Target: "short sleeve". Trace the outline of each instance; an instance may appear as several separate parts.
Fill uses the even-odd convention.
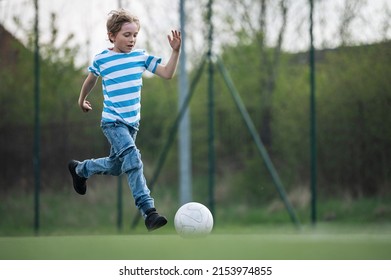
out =
[[[91,66],[88,67],[88,71],[92,73],[93,74],[98,77],[99,76],[100,76],[99,66],[96,61],[95,58]]]
[[[154,73],[155,73],[157,66],[157,65],[161,63],[162,59],[159,57],[154,56],[150,55],[148,55],[146,61],[146,69],[151,72]]]

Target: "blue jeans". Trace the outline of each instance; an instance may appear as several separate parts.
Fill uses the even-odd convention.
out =
[[[129,126],[121,122],[117,121],[118,122],[102,123],[101,127],[104,134],[111,145],[110,154],[108,157],[85,160],[77,165],[76,170],[77,174],[85,178],[88,178],[95,174],[99,174],[119,176],[124,173],[127,174],[129,187],[135,200],[135,204],[145,218],[145,211],[154,207],[154,200],[150,195],[150,191],[147,186],[143,171],[143,165],[140,153],[136,146],[135,142],[138,129],[135,127]]]

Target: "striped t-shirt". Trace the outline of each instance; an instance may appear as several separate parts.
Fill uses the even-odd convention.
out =
[[[101,53],[96,55],[91,66],[87,69],[96,76],[102,76],[102,86],[104,98],[102,116],[102,122],[114,122],[118,120],[126,123],[130,125],[138,123],[140,119],[141,99],[142,77],[143,72],[147,70],[152,73],[155,73],[157,65],[161,62],[161,58],[149,55],[143,50],[134,50],[129,53],[117,53],[110,50],[105,50]]]

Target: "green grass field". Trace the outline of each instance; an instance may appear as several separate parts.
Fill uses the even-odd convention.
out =
[[[235,260],[256,259],[279,260],[305,260],[309,259],[320,260],[391,260],[391,236],[389,232],[379,233],[357,232],[343,233],[302,231],[288,233],[274,232],[244,233],[233,232],[228,234],[219,232],[211,234],[205,238],[195,239],[184,239],[173,233],[166,233],[152,233],[128,235],[90,235],[68,236],[16,237],[0,237],[0,259],[18,260],[22,259],[31,260],[36,259],[53,260],[106,260],[135,259],[142,260],[161,259],[170,260],[181,259],[188,260],[193,259],[200,260],[204,259]]]
[[[45,192],[42,196],[41,226],[39,236],[35,238],[33,228],[33,198],[31,194],[20,193],[3,197],[0,206],[0,260],[28,260],[32,259],[49,260],[76,260],[80,259],[103,260],[136,259],[140,260],[163,259],[171,260],[180,259],[205,259],[238,260],[242,259],[293,260],[313,259],[318,260],[341,260],[348,259],[377,260],[384,259],[391,260],[391,209],[390,198],[366,199],[355,201],[324,201],[319,204],[319,222],[315,228],[310,226],[308,207],[298,207],[298,212],[303,226],[299,230],[291,223],[285,209],[267,206],[248,209],[240,206],[234,207],[218,208],[215,227],[212,234],[202,239],[184,239],[176,235],[173,224],[173,218],[175,214],[175,203],[162,195],[158,195],[160,205],[169,219],[169,225],[151,234],[147,232],[141,221],[135,230],[129,227],[136,210],[127,197],[124,200],[123,229],[118,231],[116,225],[116,194],[107,188],[101,188],[97,190],[91,190],[87,197],[78,197],[72,191],[56,192]]]

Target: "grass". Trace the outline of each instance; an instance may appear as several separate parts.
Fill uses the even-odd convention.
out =
[[[169,219],[169,225],[155,233],[149,234],[141,222],[135,230],[129,228],[136,212],[128,191],[124,186],[123,205],[123,230],[117,231],[117,202],[115,182],[108,182],[106,186],[100,185],[90,189],[87,196],[78,196],[72,190],[66,189],[62,191],[44,191],[41,196],[39,236],[34,236],[33,230],[34,212],[33,193],[13,193],[1,196],[0,211],[0,260],[14,259],[19,260],[42,259],[70,260],[79,259],[106,260],[129,259],[224,259],[292,259],[296,260],[311,259],[338,259],[391,260],[391,208],[390,199],[386,197],[356,200],[340,200],[320,201],[318,207],[319,222],[316,227],[309,226],[309,207],[304,203],[294,205],[303,226],[299,230],[293,226],[285,209],[279,199],[257,208],[251,208],[245,204],[217,205],[215,215],[216,223],[212,234],[203,239],[183,239],[176,234],[172,224],[178,199],[157,189],[155,193],[156,204]]]
[[[55,189],[47,189],[42,192],[40,200],[40,235],[89,234],[117,234],[117,195],[116,180],[106,181],[101,177],[97,177],[89,182],[92,186],[86,196],[77,195],[71,188]],[[327,225],[360,225],[360,227],[372,227],[377,225],[390,224],[391,220],[391,197],[384,196],[376,198],[364,198],[356,200],[350,199],[331,199],[318,202],[318,221]],[[251,228],[258,225],[271,227],[283,225],[293,227],[288,214],[280,198],[271,201],[259,203],[259,206],[251,207],[244,202],[239,201],[233,202],[217,202],[215,217],[218,228],[226,225],[243,228]],[[33,193],[16,192],[5,194],[0,194],[0,236],[24,236],[34,234],[33,228],[34,220],[34,200]],[[157,188],[154,193],[155,201],[159,211],[165,214],[169,219],[174,217],[178,205],[176,196],[162,188]],[[123,194],[122,205],[123,213],[121,222],[124,226],[124,231],[129,231],[129,225],[137,214],[129,190],[123,185]],[[302,225],[310,224],[310,211],[309,200],[299,201],[309,196],[302,192],[290,197]],[[143,232],[144,229],[140,222],[140,229],[138,233]]]
[[[391,236],[388,231],[383,234],[365,233],[348,234],[344,233],[325,233],[309,231],[292,233],[282,233],[278,230],[269,233],[265,232],[258,232],[254,229],[252,234],[242,233],[235,230],[230,233],[222,233],[218,231],[204,238],[196,239],[184,239],[173,233],[168,234],[164,232],[160,233],[125,235],[89,235],[67,236],[17,237],[0,237],[0,259],[25,260],[118,260],[122,259],[137,260],[149,260],[153,259],[170,260],[182,259],[187,260],[200,260],[204,259],[219,260],[257,260],[261,259],[274,260],[346,260],[391,260]]]

